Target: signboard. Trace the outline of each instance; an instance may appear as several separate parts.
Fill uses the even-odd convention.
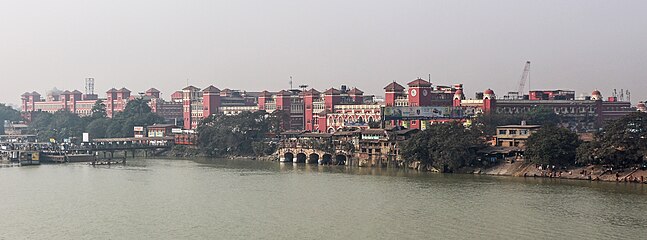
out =
[[[180,134],[182,133],[182,129],[180,128],[172,128],[171,132],[173,133]]]
[[[460,119],[470,117],[476,114],[477,110],[473,108],[467,107],[452,107],[430,106],[410,107],[397,106],[393,107],[384,107],[383,112],[384,116],[384,120],[409,120],[432,119]]]
[[[134,129],[135,132],[142,132],[144,131],[144,127],[140,126],[135,126]]]
[[[82,138],[83,142],[88,142],[90,141],[89,137],[89,133],[83,133]]]

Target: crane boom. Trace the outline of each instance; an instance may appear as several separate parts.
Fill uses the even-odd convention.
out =
[[[523,97],[526,83],[527,82],[529,81],[530,63],[530,61],[526,61],[522,75],[522,76],[519,82],[518,91],[517,91],[520,97]]]

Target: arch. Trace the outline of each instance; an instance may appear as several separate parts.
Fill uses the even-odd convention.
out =
[[[307,159],[307,157],[305,153],[298,153],[296,156],[296,161],[295,159],[294,163],[305,163]]]
[[[335,160],[334,158],[333,164],[338,165],[345,165],[347,160],[347,159],[346,155],[341,155],[341,154],[339,155],[335,155]]]
[[[308,156],[307,163],[312,164],[317,164],[319,161],[319,155],[316,153],[312,153]]]
[[[334,133],[335,131],[336,130],[332,127],[330,127],[327,132],[330,133]]]
[[[356,122],[360,123],[364,123],[364,118],[361,116],[359,116],[356,121]]]
[[[373,122],[374,120],[373,116],[369,116],[368,121],[369,122]]]
[[[330,154],[324,154],[319,162],[320,165],[327,165],[332,163],[332,155]]]
[[[284,162],[293,162],[294,158],[294,154],[290,152],[285,152],[283,158],[284,156],[283,161]]]

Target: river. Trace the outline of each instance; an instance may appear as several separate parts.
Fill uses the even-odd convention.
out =
[[[196,160],[134,159],[125,165],[93,166],[81,164],[50,165],[0,168],[0,239],[538,239],[591,239],[614,238],[644,239],[647,234],[647,185],[551,179],[542,179],[427,173],[394,169],[354,168],[334,166],[298,165],[238,160]]]

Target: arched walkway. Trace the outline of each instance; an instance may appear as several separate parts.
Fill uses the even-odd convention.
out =
[[[296,160],[295,163],[305,163],[307,158],[306,154],[302,153],[298,153],[296,156]]]
[[[317,164],[319,161],[319,155],[315,153],[313,153],[309,155],[309,159],[308,157],[307,163],[312,164]]]
[[[284,155],[284,160],[285,158],[284,162],[293,162],[294,158],[294,154],[290,153],[291,152],[286,152]]]
[[[318,163],[322,165],[327,165],[332,163],[332,155],[328,154],[324,154],[322,157],[321,161]]]
[[[335,159],[333,163],[335,165],[345,165],[346,163],[347,157],[344,155],[337,155],[336,154]]]

